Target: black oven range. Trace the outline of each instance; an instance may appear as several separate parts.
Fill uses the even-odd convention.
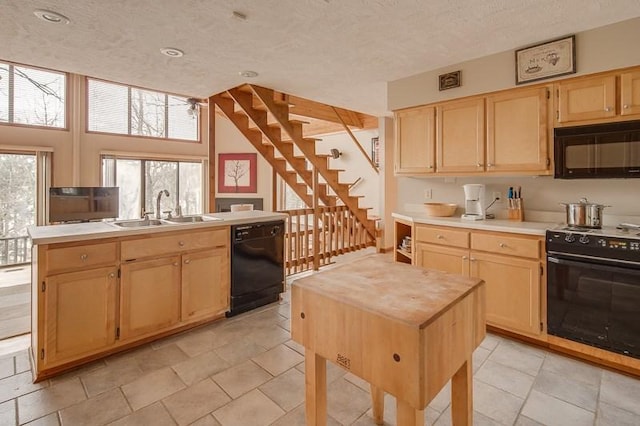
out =
[[[640,230],[627,227],[621,229],[614,228],[592,229],[561,228],[546,231],[547,267],[547,329],[550,334],[640,359]]]

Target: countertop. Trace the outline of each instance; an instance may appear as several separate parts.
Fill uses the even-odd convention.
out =
[[[47,244],[89,240],[105,238],[148,234],[184,230],[265,222],[276,220],[284,220],[289,216],[283,213],[268,212],[256,210],[252,211],[246,211],[223,213],[216,213],[204,214],[204,222],[188,223],[166,224],[155,226],[121,228],[108,221],[40,226],[28,226],[28,232],[34,245],[39,244]]]
[[[378,254],[373,254],[333,269],[295,280],[292,285],[313,293],[401,322],[413,327],[422,329],[450,307],[484,282],[480,279],[415,267],[401,263],[393,262],[389,256]]]
[[[523,234],[531,235],[544,236],[546,230],[556,227],[558,223],[551,222],[515,221],[500,219],[488,219],[477,221],[472,221],[464,220],[459,217],[432,217],[425,214],[411,212],[409,213],[393,212],[392,217],[414,223],[435,225],[482,230]]]

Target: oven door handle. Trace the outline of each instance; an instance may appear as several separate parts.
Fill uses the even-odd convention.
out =
[[[577,260],[570,260],[565,257],[561,257],[548,254],[547,257],[547,261],[555,264],[578,267],[584,269],[594,269],[617,273],[636,274],[640,273],[638,266],[635,262],[613,261],[606,259],[588,256],[582,256],[579,258],[573,258]]]

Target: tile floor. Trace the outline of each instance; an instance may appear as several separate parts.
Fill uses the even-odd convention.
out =
[[[283,301],[231,319],[220,321],[95,362],[63,375],[37,384],[32,384],[26,350],[0,357],[0,425],[155,425],[292,426],[304,424],[304,367],[301,347],[290,339],[288,293]],[[494,335],[489,335],[474,354],[474,424],[482,425],[640,425],[640,381]],[[372,425],[368,384],[333,364],[328,364],[328,385],[329,425]],[[425,411],[427,424],[451,425],[449,390],[448,384]],[[387,394],[385,406],[386,424],[395,424],[394,399]]]

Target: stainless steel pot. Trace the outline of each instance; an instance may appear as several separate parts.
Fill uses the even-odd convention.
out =
[[[565,206],[566,210],[566,219],[567,225],[572,226],[590,228],[602,228],[602,215],[603,209],[610,206],[601,204],[589,203],[586,198],[582,198],[579,203],[559,203]]]

